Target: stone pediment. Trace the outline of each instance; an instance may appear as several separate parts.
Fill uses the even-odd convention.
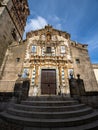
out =
[[[46,26],[42,29],[41,29],[34,31],[28,32],[26,36],[28,37],[26,38],[36,37],[40,36],[41,39],[42,37],[42,39],[47,41],[48,43],[51,39],[52,40],[56,41],[56,36],[60,36],[61,38],[62,40],[62,38],[69,39],[70,39],[70,34],[66,32],[64,32],[60,30],[54,29],[52,26],[48,25]]]
[[[43,47],[46,46],[52,46],[56,47],[60,45],[63,45],[68,46],[69,43],[68,42],[70,39],[70,34],[69,34],[66,32],[61,31],[53,28],[52,26],[48,25],[46,26],[42,29],[34,31],[30,31],[32,32],[27,33],[27,37],[29,45],[33,45],[31,44],[36,45],[38,45]]]

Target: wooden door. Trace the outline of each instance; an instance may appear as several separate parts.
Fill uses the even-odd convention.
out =
[[[56,70],[54,69],[42,69],[41,74],[41,94],[56,94]]]

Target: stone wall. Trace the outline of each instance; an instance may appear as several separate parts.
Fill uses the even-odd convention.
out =
[[[85,90],[88,91],[98,91],[98,87],[94,73],[90,60],[88,53],[87,46],[81,44],[71,43],[71,51],[73,62],[74,72],[75,78],[77,74],[80,74],[82,79],[84,80]]]
[[[23,22],[24,22],[22,29],[22,31],[19,25],[17,24],[20,23],[20,21],[17,23],[18,19],[13,18],[16,17],[17,14],[17,10],[15,10],[16,12],[16,14],[11,15],[13,14],[12,13],[13,1],[11,0],[3,0],[1,1],[0,2],[0,67],[2,64],[2,62],[4,58],[6,51],[8,47],[13,41],[17,41],[17,42],[21,40],[22,39],[23,31],[24,33],[24,28],[26,23],[26,19],[29,13],[29,10],[26,6],[27,10],[28,13],[24,12],[23,12],[25,16],[25,18]],[[20,13],[19,10],[18,12]],[[23,6],[25,6],[24,4]]]
[[[92,64],[92,65],[94,72],[97,82],[98,84],[98,64]]]
[[[13,87],[15,82],[17,78],[17,75],[23,71],[23,75],[24,74],[26,70],[29,74],[29,78],[31,79],[31,86],[33,86],[36,84],[40,89],[41,87],[41,83],[40,85],[41,77],[41,70],[44,69],[55,69],[57,72],[57,94],[59,89],[59,85],[65,87],[65,93],[69,93],[69,87],[68,80],[70,77],[69,72],[73,73],[73,69],[74,71],[74,76],[76,79],[77,74],[80,74],[80,78],[84,80],[84,84],[86,92],[91,91],[98,91],[98,86],[96,80],[91,62],[88,54],[87,45],[85,44],[77,44],[69,39],[68,37],[66,40],[66,31],[64,36],[60,34],[59,36],[59,31],[55,30],[51,27],[49,25],[43,29],[38,31],[37,29],[37,34],[35,33],[36,31],[27,34],[27,40],[24,42],[14,42],[10,45],[9,46],[6,52],[0,72],[1,79],[0,84],[0,90],[6,92],[4,91],[8,92],[13,91]],[[52,48],[50,53],[46,53],[48,47]],[[51,35],[51,39],[47,39],[47,35]],[[33,51],[32,47],[33,48],[37,51]],[[64,46],[63,50],[62,46]],[[62,54],[62,50],[64,51]]]
[[[11,33],[11,32],[13,29],[14,27],[15,29],[15,26],[12,21],[6,8],[4,7],[0,7],[0,67],[2,64],[2,62],[4,58],[6,51],[8,47],[8,44],[9,46],[12,42],[13,41],[14,41],[13,37]],[[8,8],[10,8],[12,4],[9,0],[8,4]],[[19,39],[19,36],[17,32],[16,30],[16,32]]]
[[[18,74],[21,73],[23,64],[24,62],[24,57],[25,53],[26,45],[24,42],[19,44],[16,42],[13,43],[13,44],[9,46],[6,53],[5,60],[3,62],[1,69],[1,74],[0,87],[0,91],[2,92],[4,91],[9,92],[13,91],[14,84],[17,78],[18,78]]]
[[[91,96],[93,95],[90,96],[82,96],[80,97],[81,103],[87,104],[88,105],[94,108],[98,109],[98,94],[96,95]]]

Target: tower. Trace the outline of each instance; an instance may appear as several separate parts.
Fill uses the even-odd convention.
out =
[[[2,64],[2,62],[4,58],[6,51],[9,45],[14,41],[20,42],[18,41],[22,40],[22,37],[24,32],[24,28],[26,24],[26,20],[28,15],[29,15],[30,12],[29,11],[27,0],[1,0],[0,3],[0,67]]]

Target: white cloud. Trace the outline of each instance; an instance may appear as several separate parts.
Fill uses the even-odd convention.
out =
[[[85,42],[90,46],[88,46],[90,51],[94,52],[92,51],[97,48],[98,48],[98,37],[96,32],[94,35],[95,36],[88,37],[88,40]]]
[[[57,29],[61,29],[60,30],[62,29],[61,20],[58,16],[54,14],[55,15],[49,15],[47,18],[50,24],[51,22],[53,26],[53,27]]]
[[[28,23],[27,21],[27,24],[25,28],[25,32],[28,32],[32,30],[35,30],[43,28],[44,26],[48,24],[47,20],[44,18],[40,16],[37,16],[37,17],[38,18],[30,19]]]
[[[46,18],[49,18],[47,19],[53,23],[55,23],[60,22],[60,18],[58,16],[54,15],[50,15]]]
[[[35,17],[37,18],[29,19],[29,20],[26,25],[25,30],[23,37],[24,40],[26,37],[26,33],[32,31],[30,30],[35,30],[43,28],[44,26],[48,24],[47,20],[44,18],[40,16]]]
[[[88,38],[87,42],[86,42],[88,45],[88,47],[90,58],[93,64],[94,63],[98,63],[98,38],[96,32],[95,35]]]
[[[26,37],[26,33],[31,31],[32,30],[37,30],[43,28],[46,24],[47,26],[49,22],[50,26],[52,22],[53,27],[57,29],[60,29],[60,31],[62,27],[60,22],[61,22],[60,18],[58,16],[54,15],[53,16],[49,16],[48,15],[47,20],[41,16],[36,16],[36,18],[30,19],[29,20],[26,25],[25,30],[23,37],[24,40]]]
[[[62,27],[60,23],[56,24],[55,27],[56,29],[60,29],[61,31]]]
[[[58,16],[54,15],[54,20],[56,21],[60,21],[60,18]]]

